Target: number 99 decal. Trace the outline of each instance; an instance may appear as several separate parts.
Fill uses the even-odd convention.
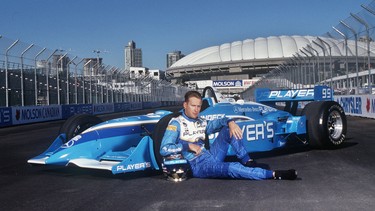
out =
[[[331,99],[332,97],[332,89],[328,88],[323,88],[322,91],[322,98],[325,99]]]

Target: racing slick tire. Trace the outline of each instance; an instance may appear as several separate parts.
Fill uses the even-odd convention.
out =
[[[341,145],[344,141],[346,136],[347,129],[347,125],[346,116],[343,109],[337,102],[333,101],[321,101],[317,102],[312,102],[306,105],[301,114],[306,116],[307,137],[309,141],[309,145],[315,148],[328,148],[337,147]]]
[[[59,134],[65,133],[66,134],[66,138],[65,142],[69,141],[72,138],[92,126],[100,123],[104,121],[100,119],[101,118],[92,115],[86,114],[80,114],[72,116],[71,117],[67,119],[61,127],[60,126]]]

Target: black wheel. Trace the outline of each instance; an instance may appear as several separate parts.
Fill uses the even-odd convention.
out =
[[[316,148],[324,148],[337,147],[341,145],[344,141],[346,136],[347,128],[346,116],[343,109],[337,102],[331,101],[323,101],[321,102],[312,102],[306,105],[302,112],[302,115],[306,115],[307,125],[307,137],[309,141],[309,145]]]
[[[60,134],[65,133],[67,137],[66,136],[66,141],[68,141],[75,136],[92,126],[100,123],[103,122],[100,118],[92,115],[86,114],[79,114],[71,117],[67,119],[61,127],[59,133]]]
[[[169,122],[172,118],[177,117],[181,115],[181,112],[176,112],[167,115],[161,118],[155,126],[154,130],[153,130],[151,138],[152,138],[153,142],[153,147],[156,160],[161,170],[162,167],[163,159],[163,158],[160,153],[160,148],[161,144],[164,134]]]

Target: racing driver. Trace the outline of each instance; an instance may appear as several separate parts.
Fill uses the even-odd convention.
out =
[[[190,165],[193,177],[202,178],[236,178],[257,180],[272,179],[280,179],[293,180],[297,178],[297,173],[295,169],[285,170],[276,170],[274,171],[258,167],[255,161],[251,159],[242,144],[242,129],[233,121],[226,117],[219,119],[209,121],[199,117],[202,103],[202,97],[198,91],[188,91],[185,95],[185,100],[183,104],[183,111],[180,116],[171,119],[162,140],[160,151],[162,156],[168,156],[178,154],[182,154]],[[207,150],[204,146],[204,141],[206,134],[211,134],[216,132],[220,132],[214,143]],[[224,162],[227,152],[229,146],[232,146],[240,162]]]

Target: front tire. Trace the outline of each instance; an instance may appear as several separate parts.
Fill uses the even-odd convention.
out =
[[[92,115],[86,114],[79,114],[71,117],[67,119],[61,127],[59,133],[60,134],[64,133],[66,134],[66,138],[65,142],[69,141],[69,140],[82,132],[90,127],[100,123],[103,122],[100,118]]]
[[[347,129],[347,125],[346,116],[343,109],[337,102],[333,101],[323,101],[319,102],[312,102],[306,105],[301,114],[306,116],[307,137],[309,141],[309,145],[316,148],[326,148],[337,147],[341,145],[344,141],[346,136]]]

